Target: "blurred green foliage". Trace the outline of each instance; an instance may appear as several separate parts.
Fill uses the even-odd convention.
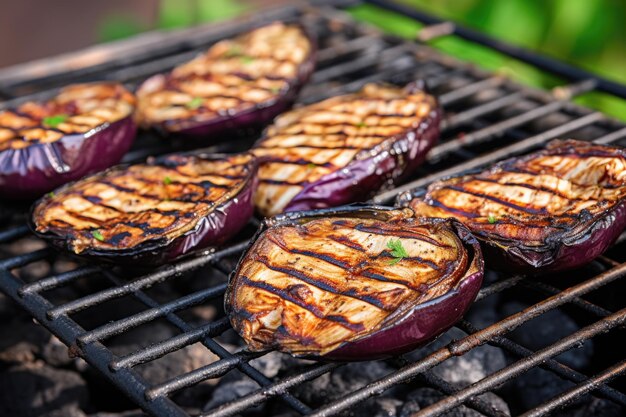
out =
[[[406,0],[402,2],[486,33],[503,40],[559,59],[622,83],[626,83],[626,27],[623,23],[626,13],[626,2],[619,0]],[[516,80],[533,86],[548,89],[564,83],[559,78],[484,47],[451,36],[436,39],[430,42],[432,46],[460,59],[472,62],[481,67],[507,75]],[[349,10],[354,16],[379,26],[384,30],[412,40],[422,25],[409,18],[369,5],[360,5]],[[626,101],[606,94],[594,92],[580,96],[574,100],[581,104],[598,109],[626,121]]]
[[[626,24],[626,1],[620,0],[396,0],[481,31],[503,40],[565,61],[619,82],[626,83]],[[450,36],[433,40],[430,44],[444,52],[487,69],[505,74],[516,80],[533,86],[547,89],[564,84],[564,80],[476,44]],[[160,0],[157,27],[167,29],[185,27],[230,18],[250,9],[251,0]],[[412,40],[422,25],[409,18],[368,5],[359,5],[348,10],[357,18],[381,27],[386,31]],[[589,93],[576,98],[577,103],[593,107],[626,121],[626,101],[601,93]],[[99,32],[103,41],[118,39],[146,30],[128,18],[113,16],[104,22]]]

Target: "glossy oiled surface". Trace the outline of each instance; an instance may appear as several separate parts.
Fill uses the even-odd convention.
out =
[[[425,196],[414,199],[409,205],[418,215],[437,217],[455,217],[467,225],[475,234],[491,240],[521,241],[530,246],[541,246],[567,238],[572,238],[626,197],[626,152],[622,149],[569,140],[552,142],[546,150],[500,163],[488,170],[479,173],[449,179],[432,184]]]
[[[237,194],[251,178],[253,156],[244,154],[218,159],[204,159],[199,157],[175,155],[150,163],[112,169],[77,182],[42,200],[33,211],[33,221],[38,232],[43,233],[48,232],[69,240],[71,249],[76,253],[82,253],[86,248],[110,250],[130,249],[147,242],[159,239],[171,240],[194,228],[198,221]]]
[[[129,116],[133,112],[136,98],[121,85],[116,83],[91,83],[72,85],[61,90],[59,94],[49,101],[40,103],[28,102],[15,109],[0,111],[0,151],[11,149],[21,149],[40,143],[51,143],[57,141],[66,135],[80,134],[95,130],[106,124],[114,122]],[[46,120],[56,119],[56,123],[47,124]]]
[[[299,26],[274,23],[231,39],[221,41],[210,48],[207,52],[176,68],[167,76],[156,76],[144,83],[137,93],[138,101],[138,114],[140,122],[143,126],[160,125],[173,132],[185,127],[190,120],[196,123],[234,114],[272,102],[294,84],[299,74],[299,66],[310,58],[312,47],[309,39]]]
[[[410,91],[398,87],[368,84],[360,92],[336,97],[308,106],[293,110],[278,117],[252,152],[264,161],[260,166],[259,175],[260,182],[255,201],[258,211],[267,216],[282,212],[291,200],[308,184],[319,180],[327,175],[340,170],[356,160],[370,157],[382,152],[382,148],[392,140],[414,130],[436,107],[435,98],[421,91]]]
[[[284,224],[271,227],[262,234],[245,256],[231,281],[231,291],[228,295],[231,322],[253,350],[261,350],[273,347],[295,354],[323,354],[336,348],[344,342],[357,340],[391,323],[416,305],[448,292],[464,275],[469,267],[468,254],[458,236],[444,223],[423,223],[416,219],[411,219],[409,215],[386,220],[344,217],[315,219],[304,224]],[[399,241],[408,256],[398,259],[388,245],[391,240],[397,245]]]

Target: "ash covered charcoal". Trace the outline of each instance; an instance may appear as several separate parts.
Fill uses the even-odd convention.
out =
[[[407,395],[407,400],[400,411],[398,417],[410,417],[414,412],[433,404],[444,398],[444,395],[432,388],[423,387],[415,390]],[[488,392],[477,397],[485,403],[505,413],[510,416],[510,411],[508,406],[504,400],[491,392]],[[480,417],[484,415],[463,405],[440,415],[443,417]]]
[[[84,381],[79,374],[70,371],[52,368],[41,361],[17,365],[3,372],[0,372],[0,416],[23,417],[42,416],[53,415],[66,417],[80,415],[80,409],[84,408],[89,402],[89,393]]]
[[[242,396],[246,395],[259,389],[260,385],[245,375],[238,371],[232,371],[221,378],[210,400],[205,404],[204,409],[206,411],[213,409]],[[297,360],[278,352],[272,352],[248,362],[268,378],[274,378],[282,371],[290,369],[298,365]],[[256,407],[251,408],[249,412],[258,412],[265,411],[266,402]]]
[[[585,396],[583,404],[577,404],[573,406],[567,407],[560,411],[555,413],[554,417],[623,417],[626,413],[626,407],[621,406],[608,400],[587,396]]]
[[[505,355],[501,349],[488,345],[483,345],[475,348],[461,356],[453,356],[432,369],[433,373],[448,382],[459,387],[462,387],[475,382],[493,373],[502,368],[507,364]],[[452,328],[438,339],[424,348],[411,353],[406,356],[413,361],[422,358],[448,344],[454,340],[460,339],[466,336],[464,332],[456,328]]]

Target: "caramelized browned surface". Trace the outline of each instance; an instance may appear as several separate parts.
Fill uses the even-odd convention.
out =
[[[554,141],[543,151],[510,161],[505,161],[481,173],[454,178],[432,184],[424,198],[415,199],[409,204],[418,215],[434,217],[455,217],[467,225],[474,233],[488,239],[523,241],[525,245],[542,246],[548,240],[561,239],[576,233],[581,225],[589,224],[626,196],[626,153],[621,149],[575,141]]]
[[[302,225],[285,225],[272,227],[252,246],[236,273],[229,300],[235,327],[254,351],[276,346],[295,354],[314,352],[323,354],[337,347],[344,342],[355,340],[378,329],[415,305],[448,292],[462,277],[468,267],[468,255],[459,238],[444,224],[422,224],[419,220],[402,218],[389,221],[352,218],[330,218],[314,220]],[[399,240],[409,256],[398,260],[388,246],[389,242]]]
[[[260,182],[255,201],[258,211],[267,216],[282,212],[287,205],[302,189],[304,185],[318,180],[322,177],[343,168],[353,160],[364,157],[393,136],[400,135],[418,126],[436,105],[433,97],[422,92],[408,93],[403,89],[394,87],[368,84],[358,93],[339,96],[280,115],[268,130],[264,139],[253,150],[254,154],[266,160],[260,165],[259,176]]]
[[[207,52],[176,68],[167,77],[157,77],[150,80],[137,92],[138,100],[138,113],[141,123],[145,126],[167,123],[167,130],[178,130],[183,127],[180,122],[191,119],[195,122],[213,119],[219,116],[228,116],[274,100],[294,83],[299,74],[299,66],[309,58],[312,51],[310,41],[298,26],[274,23],[231,39],[221,41],[210,48]]]
[[[154,239],[166,239],[170,241],[195,227],[199,220],[239,192],[249,178],[251,169],[251,154],[230,156],[224,159],[211,160],[179,155],[171,156],[158,163],[139,164],[110,170],[84,179],[43,200],[36,208],[33,213],[36,230],[43,233],[49,232],[70,240],[70,246],[74,252],[80,253],[87,248],[99,250],[116,250],[129,249]]]
[[[118,83],[92,83],[90,84],[77,84],[65,88],[52,100],[42,103],[28,102],[13,110],[0,111],[0,150],[25,148],[34,144],[54,142],[69,134],[78,134],[87,132],[107,123],[111,123],[129,116],[134,109],[135,101],[134,96]],[[61,116],[64,120],[55,127],[45,124],[46,118]]]

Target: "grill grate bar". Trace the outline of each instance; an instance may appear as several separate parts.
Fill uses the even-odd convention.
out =
[[[464,389],[434,404],[415,413],[412,417],[422,417],[438,415],[463,403],[465,399],[481,394],[494,388],[521,374],[531,368],[538,365],[547,359],[555,356],[599,334],[605,333],[613,328],[626,322],[626,308],[576,332],[545,348],[538,351],[532,356],[527,357],[486,377]],[[562,394],[553,399],[558,401],[564,395]],[[582,395],[586,391],[582,391],[577,394]]]
[[[78,339],[78,343],[84,344],[96,341],[101,341],[124,332],[132,328],[139,326],[155,319],[176,311],[181,310],[222,295],[226,288],[226,283],[199,291],[177,299],[171,302],[157,306],[159,307],[146,310],[117,321],[112,322],[90,331],[82,335]]]
[[[158,282],[161,282],[179,275],[183,272],[194,269],[207,264],[217,258],[228,256],[239,253],[247,246],[247,242],[243,242],[203,256],[191,259],[172,265],[167,265],[162,269],[154,273],[145,275],[121,286],[114,287],[75,300],[54,308],[48,311],[48,317],[55,318],[63,314],[71,314],[102,303],[109,300],[122,297],[140,289],[148,288]]]
[[[597,305],[581,298],[575,297],[577,298],[572,299],[571,303],[599,317],[605,317],[611,314],[612,312]],[[525,286],[534,290],[542,292],[546,294],[553,295],[559,294],[561,290],[557,288],[541,282],[535,281],[529,281],[527,280],[523,282]]]
[[[25,254],[19,255],[9,258],[0,261],[0,269],[8,270],[24,266],[28,264],[46,259],[50,255],[51,251],[47,248],[46,248]]]
[[[571,121],[544,132],[480,156],[439,172],[431,174],[388,191],[381,193],[374,197],[373,202],[382,204],[390,201],[401,193],[415,188],[422,187],[440,178],[453,175],[491,163],[522,152],[543,143],[547,140],[551,139],[568,132],[593,123],[603,118],[602,114],[596,112]],[[438,148],[436,147],[431,150],[433,152]]]
[[[544,116],[549,113],[559,110],[568,103],[566,101],[559,100],[533,109],[529,111],[494,124],[479,130],[463,136],[456,140],[444,143],[433,148],[428,156],[428,160],[437,160],[454,151],[460,146],[466,146],[479,144],[490,139],[499,137],[504,135],[508,129],[522,125],[533,120]],[[586,125],[597,121],[604,117],[601,113],[593,113],[577,120],[583,120]]]
[[[316,378],[344,365],[337,362],[314,366],[313,368],[294,376],[282,380],[245,396],[235,401],[223,405],[198,417],[222,417],[231,416],[248,408],[260,404],[268,398],[287,392],[287,390],[302,383]]]
[[[27,225],[22,225],[20,226],[14,227],[6,230],[0,231],[0,243],[9,242],[18,238],[25,236],[29,233],[29,229]]]
[[[563,378],[571,381],[577,383],[587,380],[587,376],[561,363],[554,359],[547,359],[537,366],[550,371]],[[532,356],[535,352],[516,343],[507,337],[499,336],[488,342],[490,345],[501,348],[521,358]],[[626,405],[626,395],[608,386],[602,385],[598,387],[599,394],[605,398],[609,399],[619,404]],[[469,334],[475,333],[479,331],[476,327],[466,320],[462,320],[456,325],[462,330]]]
[[[340,412],[372,396],[380,394],[394,385],[411,380],[417,375],[433,367],[451,357],[460,355],[505,333],[542,314],[568,302],[573,298],[594,290],[618,279],[626,276],[626,264],[620,266],[607,271],[589,280],[565,290],[559,294],[542,301],[524,310],[488,327],[455,342],[434,352],[425,358],[406,367],[393,374],[372,382],[365,387],[355,391],[349,395],[329,403],[318,409],[311,415],[316,417],[329,416]]]
[[[246,362],[241,362],[236,366],[239,370],[262,386],[267,386],[272,382],[259,371]],[[202,339],[203,345],[223,360],[234,356],[218,343],[209,337]],[[307,406],[289,393],[281,395],[281,398],[290,406],[301,414],[307,414],[312,410]],[[181,331],[186,332],[193,330],[191,326],[184,321],[174,313],[170,313],[165,316],[171,324],[179,328]],[[159,304],[140,289],[131,292],[136,298],[147,306],[155,309]],[[164,398],[163,396],[150,396],[150,390],[145,390],[144,395],[145,399],[152,402]],[[109,273],[108,278],[116,285],[120,285],[120,281]],[[113,360],[109,360],[109,367]],[[94,344],[88,344],[87,346],[91,346]]]
[[[479,397],[472,397],[474,398],[469,398],[463,403],[468,407],[473,409],[484,415],[491,417],[510,417],[510,415],[491,404],[487,403]],[[447,395],[453,395],[457,390],[454,386],[439,377],[432,372],[426,371],[420,375],[418,379],[437,389]]]
[[[558,397],[551,400],[520,416],[521,417],[537,417],[546,415],[552,411],[560,408],[587,393],[593,391],[603,384],[607,383],[626,372],[626,359],[617,364],[587,380],[573,388],[563,393]]]
[[[25,294],[36,293],[56,288],[81,278],[95,274],[101,271],[100,267],[91,265],[87,265],[70,271],[56,275],[22,286],[18,292],[20,296],[24,296]]]
[[[564,339],[548,347],[551,353],[538,362],[535,357],[546,349],[535,352],[507,339],[506,333],[542,314],[569,303],[601,320],[567,337],[571,337],[587,331],[599,333],[619,325],[603,325],[625,311],[614,312],[580,297],[626,276],[626,264],[600,257],[599,262],[608,270],[564,291],[519,275],[507,275],[480,290],[477,300],[515,287],[538,292],[543,301],[481,330],[465,320],[456,325],[468,335],[415,362],[397,360],[391,373],[314,411],[289,392],[293,388],[342,366],[338,363],[313,365],[285,378],[271,380],[249,362],[268,353],[230,352],[215,339],[231,328],[228,318],[222,317],[195,328],[180,317],[179,311],[223,294],[226,284],[217,284],[161,304],[142,290],[200,267],[209,267],[226,275],[232,273],[232,259],[248,246],[247,241],[137,277],[131,281],[101,267],[83,266],[26,284],[8,271],[37,261],[57,259],[52,251],[43,250],[0,260],[0,287],[76,352],[103,373],[145,410],[156,415],[186,416],[185,411],[167,396],[206,380],[218,378],[232,371],[244,373],[260,385],[257,390],[202,415],[233,416],[248,408],[270,400],[281,400],[300,414],[334,415],[398,384],[415,379],[451,397],[432,406],[450,409],[462,404],[489,416],[503,417],[504,413],[472,395],[472,386],[460,390],[428,370],[455,355],[461,355],[482,344],[490,344],[518,356],[520,361],[481,381],[483,392],[536,366],[579,385],[529,412],[528,415],[543,415],[590,391],[619,404],[626,404],[626,394],[605,384],[625,371],[621,362],[590,378],[554,359],[555,346],[565,349]],[[432,151],[421,170],[422,178],[376,196],[374,202],[387,202],[406,189],[426,185],[439,177],[483,165],[544,144],[546,140],[580,129],[583,139],[595,138],[597,143],[611,143],[626,137],[626,128],[605,118],[601,113],[583,110],[568,102],[571,97],[595,89],[598,81],[591,79],[554,89],[551,94],[520,86],[503,77],[485,72],[441,55],[427,47],[355,25],[337,39],[338,27],[353,22],[335,9],[323,9],[323,13],[304,17],[303,21],[311,26],[323,25],[317,71],[301,95],[300,103],[306,103],[357,90],[367,82],[384,81],[400,84],[416,78],[424,78],[450,116],[444,121],[442,140]],[[260,24],[257,17],[222,30],[198,31],[176,44],[170,41],[162,51],[155,45],[139,59],[131,54],[101,67],[55,75],[38,84],[18,83],[7,91],[35,91],[54,86],[57,82],[83,80],[107,67],[106,78],[124,80],[131,85],[147,75],[165,70],[187,59],[210,43]],[[220,358],[206,366],[153,385],[144,380],[133,367],[152,361],[196,343],[200,343]],[[113,355],[103,341],[161,318],[175,326],[182,333],[119,357]],[[132,296],[148,308],[87,331],[70,318],[71,314],[125,296]],[[45,291],[72,284],[91,275],[112,282],[112,287],[54,306],[40,294]],[[173,150],[150,135],[147,146],[137,146],[127,157],[136,159]],[[24,225],[0,231],[0,244],[28,235],[28,227]],[[302,17],[302,10],[294,8],[277,14],[280,19],[292,21]],[[211,151],[233,150],[252,138],[243,138],[239,142],[211,147]],[[252,220],[247,228],[258,226],[258,220]],[[454,26],[429,27],[433,31]],[[467,134],[457,134],[462,128]]]
[[[165,341],[157,343],[133,353],[122,357],[112,362],[109,367],[113,370],[118,370],[122,368],[129,368],[161,357],[167,354],[197,342],[206,337],[214,337],[222,333],[230,328],[230,324],[227,317],[218,320],[171,338]]]

